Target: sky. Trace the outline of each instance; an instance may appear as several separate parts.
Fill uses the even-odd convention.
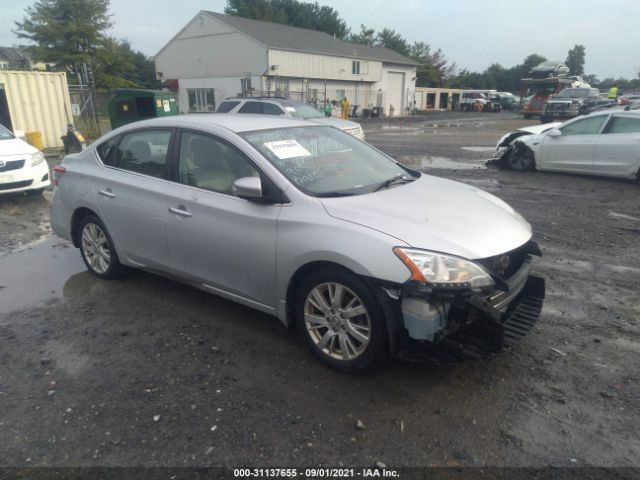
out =
[[[527,55],[537,53],[551,60],[565,60],[568,50],[579,43],[586,47],[585,73],[597,75],[601,79],[608,77],[636,77],[640,70],[640,25],[640,0],[317,0],[322,5],[329,5],[338,11],[352,31],[359,31],[361,23],[379,30],[385,27],[398,31],[410,42],[423,41],[435,48],[441,48],[447,58],[461,68],[480,72],[493,63],[498,63],[507,68],[522,62]],[[114,25],[109,34],[121,39],[128,39],[134,49],[152,56],[200,10],[222,12],[227,0],[110,0]],[[2,0],[0,8],[0,46],[11,46],[20,42],[14,33],[14,21],[22,19],[26,7],[33,4],[36,0]]]

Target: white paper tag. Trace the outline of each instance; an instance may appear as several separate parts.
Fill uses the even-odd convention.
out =
[[[285,110],[289,112],[294,112],[297,110],[293,107],[289,106],[285,106]]]
[[[298,142],[295,140],[284,140],[280,141],[267,142],[263,144],[266,147],[281,160],[298,157],[311,156],[311,153]]]

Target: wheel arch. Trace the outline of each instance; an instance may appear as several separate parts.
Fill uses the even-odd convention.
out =
[[[87,207],[78,207],[74,212],[71,219],[71,235],[72,243],[76,248],[80,248],[80,243],[79,228],[82,221],[85,217],[89,215],[93,215],[100,219],[98,214],[93,210]]]
[[[331,261],[321,260],[317,260],[308,262],[298,268],[291,277],[287,286],[284,321],[287,327],[292,328],[295,323],[292,308],[297,285],[308,275],[316,269],[335,269],[353,275],[364,282],[378,302],[385,318],[385,322],[387,329],[387,336],[389,343],[389,349],[392,354],[395,349],[398,339],[399,331],[403,328],[401,315],[398,301],[385,292],[387,289],[391,290],[396,289],[400,291],[401,285],[360,274],[342,264]]]

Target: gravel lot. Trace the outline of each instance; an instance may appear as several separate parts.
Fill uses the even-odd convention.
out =
[[[495,359],[434,369],[395,362],[366,375],[352,376],[332,372],[314,360],[295,331],[287,331],[276,319],[163,278],[139,272],[117,282],[102,282],[85,272],[79,252],[51,234],[48,224],[49,191],[42,197],[0,196],[0,466],[196,466],[221,465],[290,466],[294,465],[369,466],[381,461],[390,466],[640,466],[640,185],[631,182],[536,172],[507,172],[483,165],[499,136],[509,130],[531,123],[511,114],[439,114],[415,118],[363,122],[368,142],[428,174],[455,179],[490,191],[511,204],[531,222],[544,255],[536,269],[547,278],[547,298],[540,323],[514,351],[505,352]]]

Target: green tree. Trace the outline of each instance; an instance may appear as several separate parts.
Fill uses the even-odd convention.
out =
[[[570,75],[584,75],[585,53],[585,47],[582,45],[576,45],[572,48],[568,52],[567,58],[565,62],[570,71]]]
[[[97,90],[108,90],[131,87],[158,89],[160,84],[156,79],[154,62],[140,52],[133,51],[129,42],[125,40],[121,41],[111,38],[106,38],[103,46],[97,53],[97,57],[94,66],[94,75]]]
[[[383,30],[378,32],[377,35],[375,45],[388,48],[406,56],[410,55],[410,48],[407,42],[401,34],[392,29],[384,28]]]
[[[449,64],[441,49],[433,51],[429,45],[424,42],[416,42],[410,47],[408,56],[421,64],[417,67],[416,86],[423,87],[439,87],[443,86],[444,82],[454,74],[457,67],[455,63]]]
[[[371,28],[367,28],[364,24],[361,24],[361,28],[360,33],[356,34],[351,34],[348,39],[351,42],[371,46],[375,45],[376,34],[375,29]]]
[[[75,65],[83,63],[92,63],[96,58],[98,50],[103,46],[106,40],[105,31],[112,26],[109,11],[109,0],[37,0],[34,5],[26,8],[22,22],[15,22],[16,28],[14,32],[18,37],[34,43],[29,47],[32,57],[36,60],[54,62],[60,65]]]
[[[296,0],[227,0],[227,4],[224,10],[226,14],[287,25],[314,30],[322,31],[342,39],[346,38],[350,32],[346,23],[340,16],[338,11],[328,6],[321,6],[317,3],[307,3]]]

